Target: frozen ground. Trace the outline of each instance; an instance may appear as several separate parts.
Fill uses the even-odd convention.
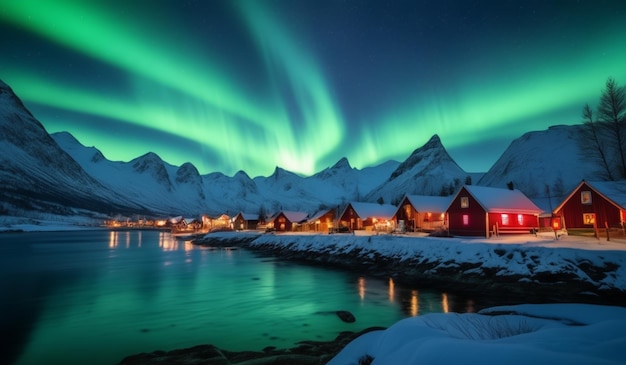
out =
[[[534,364],[626,364],[626,308],[580,304],[545,304],[525,305],[488,308],[477,314],[429,314],[402,320],[386,330],[367,333],[347,345],[328,365],[358,365],[360,360],[373,359],[371,365],[420,364]]]

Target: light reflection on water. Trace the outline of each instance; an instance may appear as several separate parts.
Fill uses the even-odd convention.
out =
[[[0,249],[0,269],[2,290],[12,299],[1,308],[3,339],[11,331],[8,356],[18,356],[18,364],[60,363],[69,364],[113,364],[130,354],[187,347],[207,342],[229,350],[260,350],[267,346],[290,347],[301,340],[332,340],[340,331],[356,331],[373,326],[388,326],[403,318],[433,312],[464,311],[473,306],[473,302],[440,292],[403,288],[392,280],[379,280],[346,272],[296,264],[259,256],[246,250],[201,248],[158,231],[84,231],[80,232],[5,234]],[[349,310],[357,318],[356,323],[344,323],[334,314],[338,310]]]

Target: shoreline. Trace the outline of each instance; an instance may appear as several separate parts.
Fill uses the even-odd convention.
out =
[[[411,238],[385,235],[377,236],[270,234],[229,232],[209,235],[191,242],[200,246],[238,246],[275,257],[307,264],[339,268],[382,279],[392,279],[399,283],[427,288],[441,288],[460,293],[489,293],[524,298],[528,296],[545,303],[570,302],[626,306],[626,244],[621,252],[609,249],[579,250],[567,247],[552,247],[535,246],[534,242],[508,243],[488,242],[473,239],[425,238]],[[471,250],[471,255],[461,256],[460,250]],[[562,257],[555,252],[568,252]],[[426,246],[421,253],[420,246]],[[376,247],[388,246],[381,250]]]

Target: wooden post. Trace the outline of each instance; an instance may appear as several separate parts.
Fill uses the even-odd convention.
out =
[[[610,241],[609,230],[608,222],[607,221],[603,222],[605,223],[605,227],[606,231],[607,241]]]

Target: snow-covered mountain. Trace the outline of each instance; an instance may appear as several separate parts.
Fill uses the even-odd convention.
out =
[[[529,198],[540,199],[549,196],[560,202],[582,179],[597,180],[597,166],[594,162],[585,159],[579,141],[583,133],[584,125],[557,125],[542,131],[529,132],[514,140],[487,173],[478,181],[478,185],[506,188],[508,183],[512,182],[514,187],[525,193]]]
[[[88,174],[107,188],[120,194],[128,201],[144,207],[155,214],[165,215],[232,214],[240,211],[255,213],[262,210],[269,214],[282,210],[294,210],[312,213],[322,208],[335,206],[349,200],[358,200],[365,193],[386,179],[399,163],[394,161],[361,170],[351,167],[347,159],[343,158],[333,166],[309,177],[303,177],[278,167],[271,176],[251,179],[243,170],[230,177],[218,172],[200,175],[193,164],[186,163],[179,167],[168,164],[154,153],[148,153],[129,162],[108,161],[96,147],[85,147],[68,132],[59,132],[51,135],[55,142],[78,162]]]
[[[433,135],[428,142],[421,147],[413,151],[411,155],[393,171],[387,180],[367,194],[366,201],[378,201],[381,197],[384,201],[396,205],[405,194],[418,195],[451,195],[461,186],[467,182],[470,175],[463,170],[450,156],[443,145],[438,135]]]
[[[467,182],[485,186],[504,187],[511,183],[532,198],[541,199],[549,188],[551,196],[555,202],[583,179],[597,180],[597,165],[583,158],[580,142],[584,127],[580,125],[551,127],[547,130],[527,133],[513,142],[491,169],[478,180],[477,174],[464,172],[450,156],[436,134],[403,162],[389,161],[377,166],[358,169],[351,166],[347,157],[307,178],[277,167],[271,176],[251,179],[243,170],[230,177],[218,172],[201,175],[193,164],[186,163],[179,167],[169,164],[151,151],[129,162],[109,161],[97,148],[84,146],[69,133],[63,132],[49,135],[6,84],[0,82],[0,183],[0,213],[22,214],[27,211],[40,211],[64,214],[83,214],[75,210],[115,214],[194,215],[244,212],[255,213],[262,210],[269,214],[282,210],[314,212],[320,209],[335,207],[350,201],[381,201],[395,205],[405,194],[450,195]]]
[[[116,211],[124,212],[145,210],[140,205],[128,204],[116,193],[107,189],[89,174],[52,139],[40,122],[35,119],[8,85],[0,80],[0,167],[0,213],[9,214],[31,211],[35,211],[59,214],[77,214],[76,208],[81,210],[82,214],[89,214]]]

